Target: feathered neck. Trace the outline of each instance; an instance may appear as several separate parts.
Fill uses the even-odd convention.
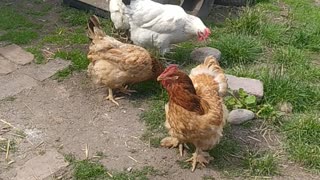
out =
[[[189,111],[195,112],[199,114],[200,115],[207,113],[208,109],[208,103],[196,94],[196,91],[191,80],[188,75],[180,71],[178,71],[175,75],[179,78],[175,80],[170,82],[164,82],[166,83],[165,88],[167,89],[169,96],[169,102],[172,102],[180,106]]]

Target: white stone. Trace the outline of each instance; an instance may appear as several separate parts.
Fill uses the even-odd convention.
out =
[[[245,109],[235,109],[237,110],[233,110],[229,113],[228,118],[228,122],[231,124],[235,124],[237,125],[247,121],[250,120],[254,119],[255,115],[252,111]]]

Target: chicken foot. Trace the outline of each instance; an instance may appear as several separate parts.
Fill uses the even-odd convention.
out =
[[[207,153],[202,151],[201,149],[197,148],[196,149],[195,153],[193,153],[193,156],[185,161],[186,162],[192,162],[192,173],[195,169],[197,164],[198,163],[204,167],[206,167],[207,163],[208,165],[210,161],[210,155]]]
[[[167,137],[163,139],[162,139],[160,144],[161,144],[162,147],[170,148],[174,148],[178,146],[179,148],[180,157],[181,156],[183,156],[184,148],[190,149],[189,148],[185,143],[179,143],[179,140],[177,138],[171,137]]]
[[[133,93],[138,92],[136,90],[132,90],[128,89],[128,85],[127,85],[124,87],[120,88],[120,92],[124,93],[125,94],[130,96],[132,92]]]
[[[109,100],[118,106],[119,106],[119,104],[116,100],[122,99],[124,97],[120,97],[114,98],[112,89],[110,88],[108,88],[108,93],[109,93],[107,97],[106,96],[106,100]]]

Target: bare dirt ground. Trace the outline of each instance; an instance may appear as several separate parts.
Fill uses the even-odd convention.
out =
[[[16,162],[8,166],[5,162],[0,162],[0,179],[12,179],[16,174],[17,168],[30,159],[51,149],[55,149],[62,154],[73,154],[79,159],[85,159],[85,150],[86,144],[89,150],[89,158],[91,158],[99,152],[103,152],[105,156],[99,161],[109,169],[121,171],[130,167],[134,169],[138,169],[144,166],[151,166],[163,173],[159,176],[153,177],[150,179],[202,179],[203,176],[209,176],[219,179],[226,179],[221,170],[212,167],[199,169],[192,173],[190,169],[183,169],[176,162],[176,160],[183,160],[188,157],[180,157],[176,149],[154,148],[150,147],[148,143],[140,140],[145,128],[139,117],[143,109],[147,108],[145,103],[138,104],[132,100],[120,100],[121,105],[120,109],[111,103],[104,100],[106,93],[104,88],[95,88],[91,83],[85,72],[75,74],[71,78],[61,82],[49,79],[39,86],[21,93],[13,99],[0,101],[0,118],[5,120],[17,128],[23,130],[28,136],[16,144],[16,152],[10,154],[10,158]],[[263,139],[261,135],[240,127],[235,126],[230,128],[232,136],[241,146],[248,145],[252,147],[261,149],[270,147],[275,149],[280,147],[276,141],[266,143]],[[286,164],[282,168],[282,176],[274,177],[274,179],[314,179],[316,178],[286,160]],[[250,139],[248,136],[257,138],[257,140]]]

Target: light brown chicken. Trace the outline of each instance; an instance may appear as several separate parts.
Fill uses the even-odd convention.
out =
[[[88,68],[88,74],[92,79],[95,84],[101,84],[108,87],[109,94],[106,99],[110,100],[114,103],[118,105],[113,95],[113,90],[118,89],[122,92],[128,94],[135,91],[128,90],[126,85],[140,82],[156,78],[162,71],[163,67],[161,63],[153,58],[151,56],[147,50],[139,46],[123,43],[105,34],[100,25],[99,19],[95,16],[91,16],[88,23],[88,37],[92,40],[89,48],[89,52],[87,56],[90,61]]]
[[[184,143],[191,143],[195,145],[196,149],[191,158],[186,161],[192,161],[192,171],[194,171],[198,162],[203,166],[209,163],[209,154],[204,150],[210,150],[213,146],[217,144],[222,136],[223,128],[224,127],[228,112],[223,102],[222,96],[226,93],[227,85],[225,75],[215,59],[211,55],[205,59],[204,63],[192,69],[189,76],[180,70],[179,70],[177,65],[171,65],[165,69],[163,73],[157,78],[168,92],[169,96],[169,102],[165,105],[166,119],[165,126],[168,128],[170,136],[165,138],[161,141],[161,145],[165,147],[176,147],[179,145],[180,154],[182,155]]]

